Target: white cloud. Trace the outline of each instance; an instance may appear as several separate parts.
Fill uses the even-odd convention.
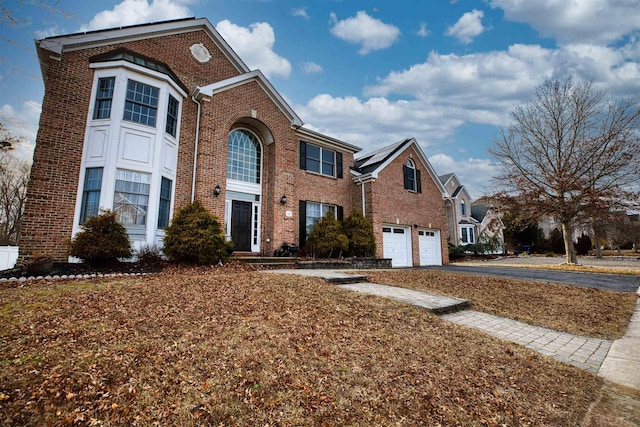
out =
[[[555,0],[533,1],[511,0],[490,0],[489,4],[493,7],[502,9],[507,20],[525,23],[537,30],[542,36],[551,37],[562,43],[602,43],[607,44],[620,39],[624,36],[640,32],[640,0]]]
[[[302,7],[304,8],[294,8],[290,11],[293,16],[302,17],[306,19],[308,19],[310,18],[308,14],[307,15],[306,7]]]
[[[451,135],[454,129],[463,123],[449,108],[433,109],[426,109],[422,103],[415,101],[392,101],[379,97],[375,97],[364,100],[352,96],[342,97],[334,97],[328,94],[322,94],[313,98],[305,105],[294,107],[309,126],[319,131],[360,146],[367,152],[408,137],[416,137],[422,144],[427,144],[433,139],[440,139]]]
[[[334,13],[331,13],[331,18],[333,22],[331,33],[335,36],[350,43],[362,45],[358,54],[365,55],[374,50],[379,50],[387,48],[394,44],[398,39],[400,35],[400,30],[394,26],[383,22],[370,16],[364,11],[358,11],[356,16],[339,21]]]
[[[278,76],[286,78],[290,75],[292,67],[289,61],[275,53],[273,49],[275,41],[275,36],[273,28],[266,22],[251,24],[249,28],[242,27],[234,24],[227,20],[222,20],[216,25],[216,29],[230,45],[234,50],[251,69],[260,69],[267,77]]]
[[[88,24],[81,27],[81,31],[86,31],[117,27],[182,18],[194,15],[187,6],[195,1],[193,0],[151,0],[150,4],[147,0],[123,0],[122,2],[114,6],[113,9],[102,11],[96,14]]]
[[[4,124],[9,132],[14,136],[25,139],[22,143],[16,145],[15,149],[11,152],[16,158],[27,161],[31,161],[33,155],[33,151],[37,134],[39,118],[41,111],[41,105],[34,101],[26,101],[16,110],[11,104],[5,104],[0,107],[0,122]]]
[[[440,153],[428,157],[431,164],[439,175],[442,175],[454,172],[474,200],[479,198],[484,195],[493,193],[492,186],[491,177],[497,175],[499,166],[488,159],[471,158],[459,158],[455,159],[448,155]]]
[[[313,74],[322,72],[324,70],[323,69],[320,65],[313,62],[305,62],[302,66],[304,72],[309,74]]]
[[[416,34],[421,37],[425,37],[432,33],[427,29],[427,24],[423,22],[420,25],[420,27]]]
[[[454,25],[447,28],[445,34],[457,38],[462,44],[467,44],[472,43],[473,39],[485,31],[485,27],[483,26],[481,21],[484,15],[485,14],[481,11],[474,9],[473,11],[465,13]]]
[[[514,108],[529,101],[536,87],[548,79],[563,79],[570,76],[580,80],[592,80],[595,88],[609,88],[612,96],[626,96],[640,92],[640,42],[635,41],[619,48],[610,48],[587,45],[570,45],[557,49],[549,49],[536,45],[513,45],[506,50],[463,55],[430,53],[426,61],[404,70],[393,71],[373,85],[365,88],[362,97],[338,97],[327,94],[317,95],[305,105],[293,107],[313,129],[361,146],[367,152],[407,137],[414,137],[427,148],[426,153],[451,152],[451,147],[445,148],[451,138],[464,123],[476,123],[492,126],[508,126]],[[467,159],[461,169],[451,170],[457,173],[467,167],[489,167],[478,159]],[[492,176],[488,168],[481,178]],[[448,173],[445,167],[440,173]],[[440,157],[440,164],[446,165]]]

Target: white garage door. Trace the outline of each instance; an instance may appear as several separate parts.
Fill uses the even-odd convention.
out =
[[[439,230],[419,230],[419,242],[420,264],[421,266],[432,265],[441,265],[442,261],[440,247],[440,241]]]
[[[392,261],[392,267],[403,267],[412,266],[410,236],[410,228],[399,227],[395,226],[383,226],[383,252],[384,258],[390,258]]]

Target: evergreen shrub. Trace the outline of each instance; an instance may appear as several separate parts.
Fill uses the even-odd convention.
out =
[[[322,258],[341,257],[343,252],[347,251],[349,247],[349,241],[347,237],[342,231],[342,227],[332,211],[328,211],[326,215],[316,224],[307,239],[307,249],[313,257]]]
[[[374,257],[376,250],[375,236],[373,231],[373,227],[369,219],[363,216],[359,210],[353,210],[347,218],[343,221],[342,226],[343,233],[347,238],[349,243],[347,252],[348,256],[357,257]]]
[[[124,226],[118,222],[115,212],[108,210],[96,216],[90,218],[82,225],[82,229],[71,242],[70,247],[70,255],[82,259],[86,262],[92,264],[97,264],[116,261],[117,258],[130,258],[132,255],[131,242]]]
[[[163,252],[169,260],[200,265],[210,265],[227,260],[233,249],[233,243],[227,241],[220,222],[217,217],[208,212],[201,202],[196,200],[178,211],[169,227],[165,228],[165,236],[163,246]]]

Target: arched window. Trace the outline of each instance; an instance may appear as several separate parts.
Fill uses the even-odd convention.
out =
[[[407,159],[403,169],[404,181],[404,188],[413,191],[417,191],[416,176],[416,172],[415,165],[412,159]]]
[[[466,216],[466,205],[464,200],[462,200],[460,204],[460,212],[462,216]]]
[[[227,179],[242,181],[252,183],[260,183],[261,147],[259,140],[255,135],[247,130],[241,129],[235,129],[229,135],[228,148]]]

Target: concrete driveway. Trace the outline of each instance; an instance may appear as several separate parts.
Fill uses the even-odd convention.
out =
[[[574,272],[505,266],[500,260],[484,262],[482,264],[454,263],[442,266],[425,267],[429,269],[438,269],[455,272],[488,275],[503,277],[576,285],[593,288],[627,292],[636,292],[640,285],[640,276],[636,275],[611,274]],[[542,262],[533,258],[528,265],[534,266],[536,262]],[[637,260],[628,260],[633,264],[640,264]],[[520,261],[520,265],[525,264]]]

